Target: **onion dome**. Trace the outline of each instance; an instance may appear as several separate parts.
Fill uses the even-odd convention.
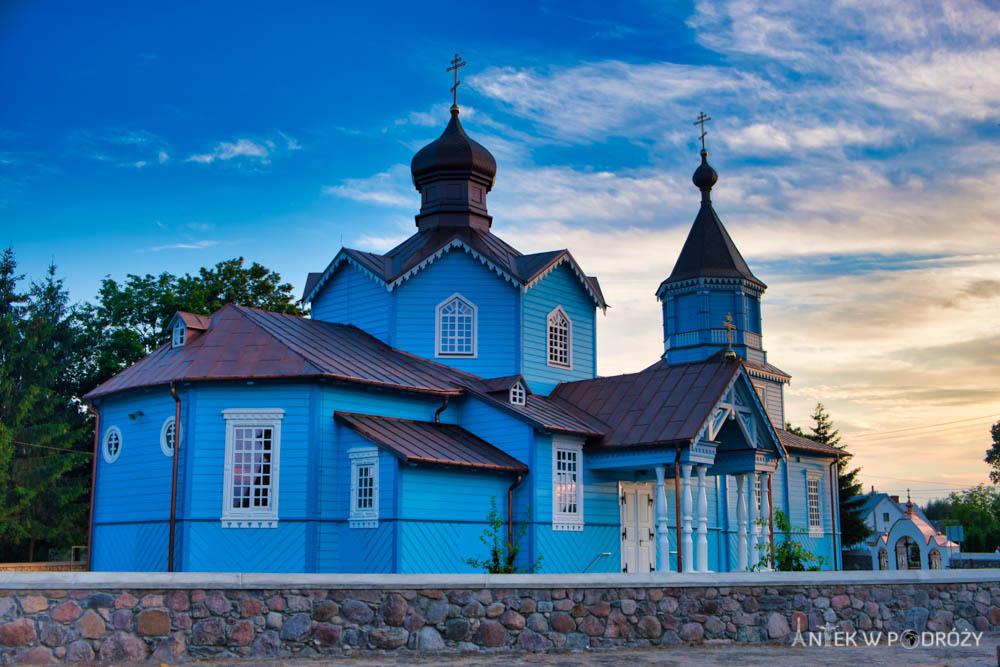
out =
[[[411,163],[411,171],[414,184],[419,191],[425,183],[445,177],[453,176],[457,172],[466,172],[486,181],[487,190],[492,188],[496,172],[496,163],[492,154],[480,144],[468,137],[459,120],[459,107],[454,105],[451,108],[451,119],[441,136],[420,150],[414,157]]]
[[[701,153],[702,162],[693,174],[692,179],[694,185],[704,192],[709,191],[718,182],[718,173],[707,163],[707,152],[703,149]]]

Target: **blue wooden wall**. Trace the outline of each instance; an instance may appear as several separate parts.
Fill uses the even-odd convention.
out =
[[[766,361],[766,356],[757,345],[747,346],[743,337],[744,332],[761,335],[760,296],[738,285],[699,284],[666,293],[662,301],[663,329],[665,345],[669,363],[684,363],[703,360],[727,346],[723,324],[727,314],[731,314],[736,328],[733,349],[743,357],[757,361]]]
[[[521,371],[533,391],[540,394],[548,394],[558,382],[588,379],[596,376],[596,339],[595,335],[596,307],[577,277],[566,264],[561,264],[524,293],[521,317],[523,321]],[[572,322],[572,370],[547,364],[547,317],[557,306],[561,306]]]
[[[498,377],[517,373],[518,288],[460,248],[452,248],[392,291],[395,302],[395,317],[392,343],[395,347],[482,377]],[[455,293],[459,293],[478,309],[478,353],[476,358],[460,357],[436,357],[435,322],[437,306]]]
[[[114,463],[108,464],[99,450],[97,462],[92,569],[104,571],[134,570],[163,571],[167,569],[168,528],[171,488],[172,458],[164,455],[159,444],[160,431],[164,421],[174,416],[175,402],[167,390],[160,389],[134,392],[126,397],[109,397],[98,405],[101,416],[101,451],[105,434],[113,425],[120,430],[122,437],[122,451]]]
[[[371,277],[349,263],[344,261],[335,271],[311,303],[311,319],[355,325],[390,345],[392,297],[385,286],[378,283]]]

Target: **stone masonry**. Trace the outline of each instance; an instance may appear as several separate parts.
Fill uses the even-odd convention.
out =
[[[164,662],[213,657],[259,659],[354,654],[358,652],[498,650],[532,651],[634,648],[692,643],[790,643],[796,628],[815,631],[830,623],[842,631],[1000,631],[1000,582],[852,585],[670,586],[483,588],[375,588],[199,589],[78,588],[0,591],[0,664]]]

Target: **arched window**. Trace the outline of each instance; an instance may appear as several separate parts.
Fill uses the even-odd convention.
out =
[[[886,549],[880,546],[878,554],[879,570],[888,570],[888,553]]]
[[[102,451],[104,459],[108,463],[114,463],[119,457],[121,453],[123,442],[122,435],[117,426],[111,426],[106,432],[104,437]]]
[[[928,555],[928,569],[941,569],[942,565],[941,559],[941,555],[938,549],[935,548],[930,551]]]
[[[436,356],[476,357],[477,352],[477,308],[459,294],[455,294],[437,306],[436,329]]]
[[[572,322],[561,307],[558,307],[547,316],[547,365],[572,368]]]
[[[913,539],[907,536],[903,536],[897,542],[895,547],[897,562],[897,569],[901,570],[910,569],[922,569],[920,554],[920,547]]]
[[[526,401],[526,391],[524,386],[519,380],[513,385],[511,386],[509,396],[510,403],[516,405],[525,405]]]

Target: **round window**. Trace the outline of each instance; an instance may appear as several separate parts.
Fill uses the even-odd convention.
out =
[[[107,463],[114,463],[120,455],[122,449],[123,441],[120,430],[116,426],[112,426],[106,431],[103,443],[103,457]]]
[[[165,456],[173,456],[176,436],[176,429],[174,416],[165,420],[161,428],[160,439],[161,450]]]

